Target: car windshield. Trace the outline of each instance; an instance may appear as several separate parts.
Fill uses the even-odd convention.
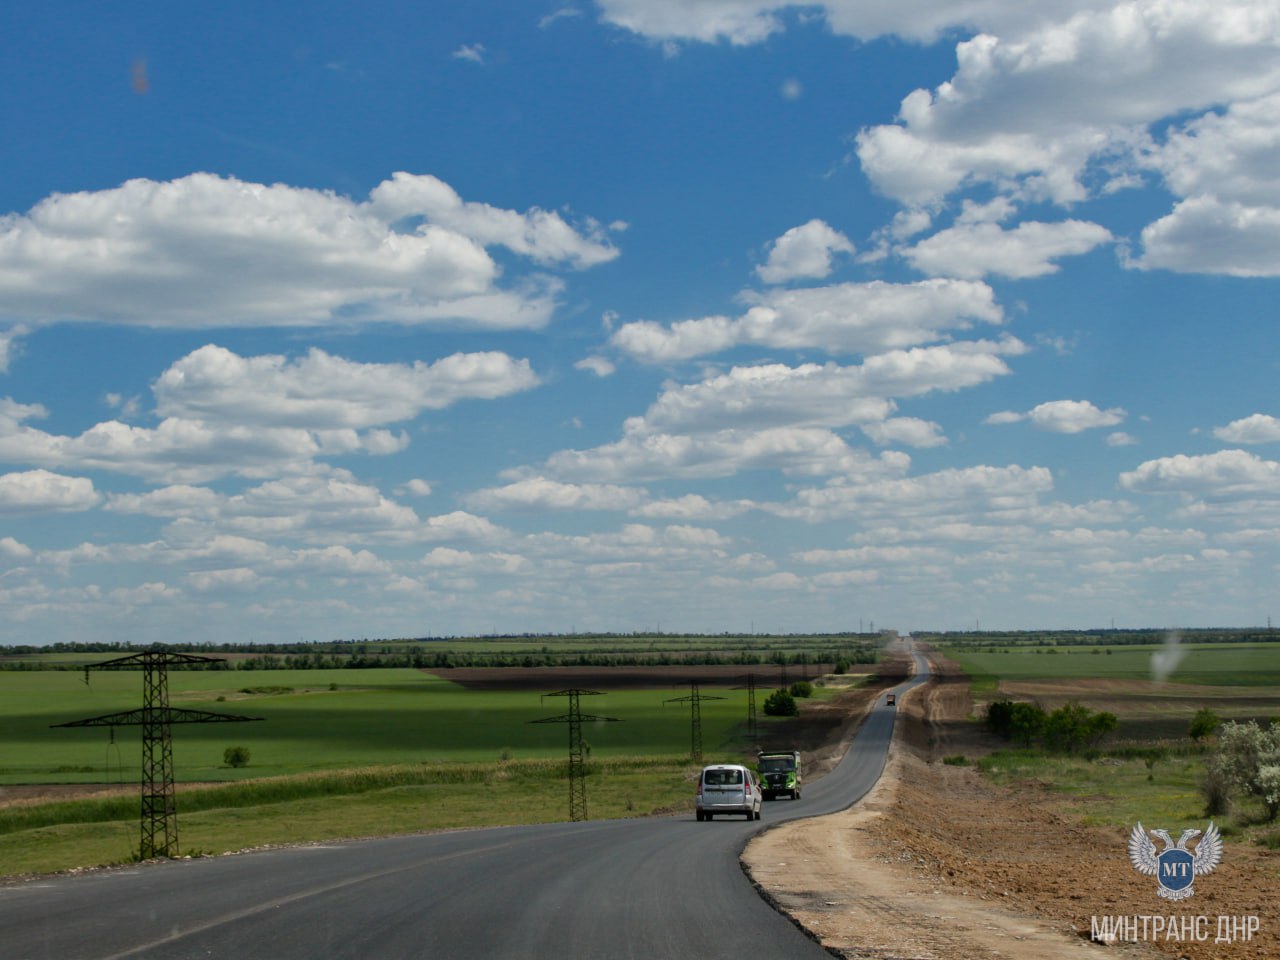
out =
[[[704,778],[704,783],[708,785],[734,785],[741,784],[743,780],[743,771],[739,769],[713,769],[705,771]]]
[[[760,769],[762,773],[783,772],[789,772],[795,769],[794,759],[790,758],[778,757],[780,758],[768,758],[760,760]]]

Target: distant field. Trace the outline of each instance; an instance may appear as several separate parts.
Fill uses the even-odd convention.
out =
[[[1003,644],[985,637],[981,642],[940,644],[943,654],[957,662],[970,679],[976,714],[982,716],[987,702],[1003,697],[1032,702],[1049,711],[1072,700],[1091,708],[1115,713],[1121,726],[1109,741],[1184,741],[1192,715],[1206,707],[1225,720],[1257,720],[1264,723],[1280,714],[1280,644],[1259,642],[1081,644],[1077,637],[1056,646],[1035,638],[1010,635]]]
[[[1166,682],[1215,686],[1280,686],[1280,643],[1182,643],[1172,650],[1162,644],[1127,645],[1009,646],[992,651],[959,644],[942,647],[944,654],[958,662],[983,690],[984,682],[991,686],[996,678],[1009,681],[1047,680],[1079,678],[1137,680],[1155,680],[1157,666],[1163,659],[1177,661],[1165,678]]]
[[[373,764],[554,758],[567,754],[568,724],[536,724],[529,721],[568,713],[567,698],[541,698],[539,690],[472,690],[424,672],[407,669],[362,669],[358,670],[170,671],[170,706],[266,718],[264,722],[174,725],[175,770],[178,781],[216,781],[328,770]],[[107,728],[51,729],[51,725],[140,708],[143,675],[135,671],[95,671],[87,688],[80,673],[72,671],[0,672],[0,722],[6,732],[0,754],[0,783],[137,782],[140,765],[140,728],[116,727],[112,746]],[[663,701],[689,695],[689,687],[677,680],[667,689],[615,690],[581,700],[583,713],[616,718],[624,722],[586,722],[583,733],[596,757],[667,755],[688,751],[690,740],[689,706]],[[704,750],[711,752],[736,746],[746,719],[746,691],[717,687],[702,692],[722,698],[700,704]],[[250,748],[251,764],[236,771],[222,765],[224,748],[235,745]],[[562,686],[551,682],[544,690],[551,693]]]

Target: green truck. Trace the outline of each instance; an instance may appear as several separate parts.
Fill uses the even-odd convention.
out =
[[[773,751],[759,753],[757,766],[765,800],[771,800],[778,796],[785,795],[793,799],[799,799],[801,795],[801,766],[800,753],[796,751]]]

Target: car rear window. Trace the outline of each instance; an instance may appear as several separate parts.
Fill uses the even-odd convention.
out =
[[[710,785],[718,785],[741,784],[743,780],[743,772],[739,769],[713,769],[704,771],[704,783]]]

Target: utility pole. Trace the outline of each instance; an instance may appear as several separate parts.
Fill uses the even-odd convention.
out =
[[[744,678],[745,687],[737,687],[733,689],[747,689],[747,720],[748,738],[753,745],[758,747],[758,721],[756,701],[756,679],[754,673],[750,672]]]
[[[543,700],[547,697],[568,697],[570,705],[569,714],[530,721],[534,723],[567,723],[569,727],[569,815],[571,821],[584,821],[588,819],[585,773],[585,754],[581,728],[583,720],[614,722],[620,722],[617,718],[582,715],[580,708],[580,696],[602,695],[595,691],[573,688],[543,695]]]
[[[142,726],[143,746],[139,860],[176,856],[178,849],[177,817],[172,748],[172,723],[255,722],[264,718],[169,708],[167,669],[170,665],[215,662],[218,658],[170,652],[154,648],[146,652],[86,666],[84,682],[88,685],[90,669],[126,669],[140,667],[144,670],[143,705],[141,709],[52,725],[58,727]]]
[[[677,702],[689,702],[691,711],[691,759],[697,762],[701,761],[703,756],[700,705],[702,700],[721,700],[725,697],[703,695],[699,694],[699,685],[697,681],[691,681],[691,693],[688,697],[674,698],[664,701],[664,703]]]

